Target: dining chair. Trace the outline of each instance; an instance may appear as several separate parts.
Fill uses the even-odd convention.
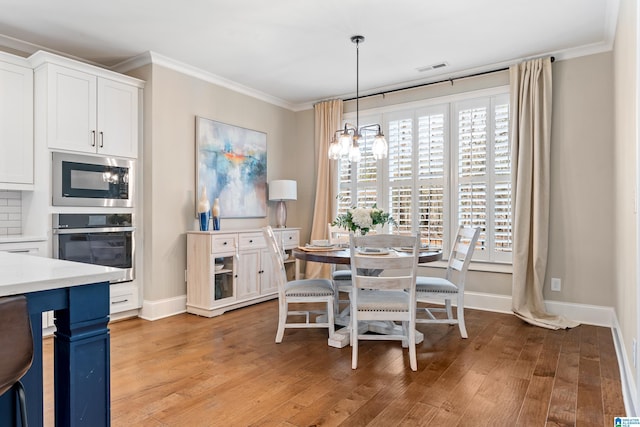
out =
[[[350,235],[351,270],[353,287],[351,294],[350,314],[351,316],[350,331],[352,350],[352,369],[356,369],[358,362],[358,346],[360,340],[400,340],[409,350],[410,365],[412,370],[417,370],[416,342],[415,333],[416,303],[415,295],[417,266],[419,255],[419,239],[415,236],[379,234],[362,236]],[[372,334],[364,332],[364,328],[360,328],[360,322],[381,321],[402,322],[402,327],[389,334]],[[391,248],[402,248],[402,253]]]
[[[351,291],[351,268],[341,268],[332,263],[331,268],[331,275],[338,292],[349,294]],[[334,225],[328,222],[328,239],[330,244],[334,245],[338,245],[338,244],[347,246],[349,243],[349,231]],[[336,315],[340,312],[340,303],[348,306],[350,299],[340,299],[338,298],[335,305]]]
[[[422,306],[417,308],[417,323],[444,323],[452,325],[458,324],[462,339],[468,337],[464,319],[464,291],[466,274],[480,233],[480,227],[472,227],[460,226],[452,245],[444,278],[427,276],[418,276],[416,280],[416,295],[417,303],[430,303],[444,301],[444,308],[438,307],[426,307]],[[457,308],[457,318],[453,318],[452,307],[452,301],[455,297]],[[442,313],[446,313],[446,318],[436,317],[433,313]],[[422,314],[426,317],[418,316]]]
[[[13,390],[17,399],[22,426],[27,426],[27,417],[25,393],[23,386],[20,380],[32,365],[34,347],[30,319],[27,308],[27,299],[23,296],[0,297],[0,324],[4,329],[0,335],[0,395]],[[17,424],[18,417],[16,415],[15,419]]]
[[[283,256],[272,228],[268,225],[263,231],[273,265],[273,269],[278,289],[279,316],[278,327],[275,342],[281,344],[286,328],[328,328],[330,338],[334,333],[334,305],[335,291],[332,281],[328,279],[307,279],[288,281],[284,264]],[[326,303],[326,310],[289,310],[289,303]],[[304,316],[305,322],[296,322],[290,321],[289,316],[293,317]],[[326,315],[326,322],[315,322],[320,315]],[[317,315],[313,320],[311,315]]]

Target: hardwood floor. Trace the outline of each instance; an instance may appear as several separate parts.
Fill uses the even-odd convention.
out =
[[[282,344],[274,344],[277,321],[277,303],[271,301],[233,311],[212,319],[185,314],[151,322],[135,319],[111,323],[111,360],[112,426],[428,426],[612,426],[614,416],[625,416],[618,366],[610,329],[585,325],[569,330],[553,331],[527,325],[512,315],[466,309],[468,340],[461,339],[457,327],[445,325],[418,325],[426,340],[418,346],[418,372],[409,370],[408,352],[397,342],[367,341],[360,343],[359,368],[351,370],[351,348],[328,348],[326,329],[287,330]],[[52,339],[45,341],[45,424],[53,425],[51,386],[52,376],[46,370],[51,368]]]

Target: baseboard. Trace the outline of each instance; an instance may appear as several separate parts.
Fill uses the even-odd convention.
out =
[[[636,386],[632,370],[627,357],[627,352],[625,351],[624,340],[622,336],[617,317],[614,311],[612,321],[613,324],[612,329],[613,338],[619,367],[622,386],[623,400],[624,400],[626,415],[628,417],[637,417],[640,412],[640,408],[638,405],[638,399]]]
[[[554,314],[561,315],[567,318],[581,323],[598,326],[613,327],[613,320],[614,311],[612,307],[600,306],[552,301],[545,301],[546,308],[549,313]],[[508,295],[493,294],[465,291],[465,307],[471,309],[477,309],[487,311],[506,313],[512,313],[512,298]],[[433,302],[438,303],[435,299]]]
[[[160,300],[156,300],[152,301],[144,300],[142,308],[139,315],[142,319],[153,321],[179,314],[186,312],[186,295]]]

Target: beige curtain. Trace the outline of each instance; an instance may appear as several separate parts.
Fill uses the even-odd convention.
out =
[[[342,100],[330,100],[319,103],[314,106],[315,114],[315,133],[314,137],[315,145],[316,171],[317,179],[313,219],[310,240],[321,239],[327,239],[327,224],[333,220],[336,186],[337,162],[328,158],[328,147],[336,130],[341,129],[343,107]],[[331,277],[330,265],[310,262],[306,262],[305,278]]]
[[[511,119],[510,135],[512,140],[513,196],[514,205],[512,310],[518,317],[531,324],[552,329],[576,327],[578,323],[546,312],[543,299],[543,288],[547,264],[549,232],[550,149],[552,101],[552,75],[550,58],[527,61],[510,67]]]

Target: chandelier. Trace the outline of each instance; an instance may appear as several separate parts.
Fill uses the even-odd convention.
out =
[[[360,127],[359,124],[359,44],[365,41],[364,36],[356,35],[350,38],[352,42],[356,44],[356,125],[345,123],[344,128],[336,131],[329,146],[328,155],[331,160],[338,160],[342,155],[347,155],[350,162],[359,162],[361,158],[361,154],[359,146],[359,142],[364,132],[376,132],[372,146],[372,151],[373,155],[376,160],[382,159],[387,157],[388,149],[388,145],[379,124],[373,124]]]

